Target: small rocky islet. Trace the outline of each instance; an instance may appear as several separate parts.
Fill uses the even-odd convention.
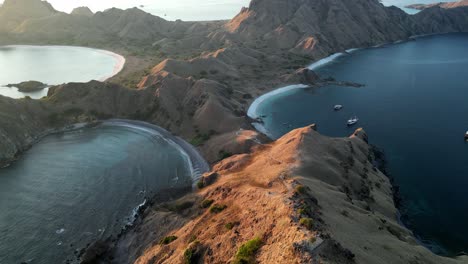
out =
[[[10,88],[14,87],[18,89],[20,92],[27,93],[36,92],[44,89],[48,87],[48,85],[38,81],[27,81],[16,84],[9,84],[5,86]]]

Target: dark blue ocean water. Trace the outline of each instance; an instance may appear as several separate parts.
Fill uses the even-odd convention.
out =
[[[448,34],[421,38],[416,40],[384,47],[360,50],[348,55],[344,55],[333,62],[317,70],[323,76],[332,76],[338,80],[358,82],[367,86],[360,88],[330,86],[316,89],[296,89],[267,99],[257,109],[257,115],[266,115],[265,128],[275,137],[279,137],[292,129],[314,123],[318,123],[319,133],[332,136],[348,136],[358,127],[363,127],[369,135],[371,143],[385,150],[391,175],[395,178],[396,184],[400,186],[404,202],[401,210],[403,223],[412,230],[421,240],[438,253],[452,255],[462,251],[468,251],[468,144],[464,142],[463,137],[468,128],[468,34]],[[356,114],[360,119],[358,126],[349,129],[345,124],[347,119]],[[335,104],[344,104],[344,109],[339,112],[332,111]]]

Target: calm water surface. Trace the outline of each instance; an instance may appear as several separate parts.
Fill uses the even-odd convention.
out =
[[[425,243],[436,252],[449,255],[468,250],[468,144],[464,142],[463,137],[468,128],[468,34],[450,34],[422,38],[409,42],[378,48],[361,50],[341,57],[318,70],[322,76],[332,76],[340,80],[352,81],[365,84],[364,88],[339,87],[333,86],[316,89],[296,89],[270,97],[257,107],[257,116],[266,115],[265,127],[274,138],[279,137],[294,128],[316,123],[321,133],[332,136],[349,136],[356,127],[347,128],[345,121],[355,114],[360,118],[359,126],[364,127],[372,143],[384,149],[388,159],[390,172],[401,188],[404,204],[401,210],[403,222]],[[344,109],[339,112],[332,111],[335,104],[344,104]]]
[[[398,7],[410,14],[414,14],[419,12],[419,10],[407,8],[405,8],[405,6],[413,4],[427,4],[443,2],[452,2],[457,0],[382,0],[382,3],[387,6],[391,6],[393,5]]]
[[[110,52],[99,50],[80,47],[58,46],[0,46],[0,95],[16,98],[21,98],[27,95],[33,98],[37,99],[47,95],[47,89],[32,93],[21,93],[15,88],[4,87],[8,84],[16,84],[21,82],[33,80],[42,82],[51,85],[56,85],[71,82],[87,82],[91,80],[104,80],[116,74],[121,70],[123,58],[116,54]]]
[[[68,1],[60,0],[49,0],[48,2],[52,4],[55,9],[66,12],[71,12],[73,8],[84,6],[88,6],[93,12],[102,11],[109,8],[116,7],[122,9],[137,7],[145,11],[154,15],[159,16],[167,20],[172,20],[181,19],[187,21],[202,21],[211,20],[230,19],[239,13],[242,7],[249,5],[250,0],[207,0],[203,1],[193,0],[179,0],[175,1],[165,0],[111,0],[113,1],[79,0]],[[0,0],[0,3],[4,1]]]
[[[109,124],[105,124],[95,128],[83,129],[47,137],[24,154],[21,159],[8,168],[0,169],[0,264],[17,264],[21,262],[46,264],[60,263],[72,256],[74,251],[99,238],[105,238],[117,232],[126,224],[133,219],[133,211],[137,206],[145,201],[145,197],[151,197],[162,189],[191,186],[192,180],[191,168],[187,156],[182,154],[179,149],[154,131]]]

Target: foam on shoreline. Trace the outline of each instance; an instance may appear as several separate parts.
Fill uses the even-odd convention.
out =
[[[298,84],[296,85],[291,85],[276,89],[272,91],[262,95],[254,100],[250,106],[247,114],[249,117],[254,119],[258,118],[257,110],[259,105],[263,103],[265,101],[273,96],[292,90],[297,89],[306,88],[310,86],[302,84]]]
[[[315,70],[327,64],[344,55],[346,54],[342,52],[340,52],[331,55],[327,57],[317,61],[309,65],[307,68],[311,70]],[[353,49],[348,49],[352,52]]]
[[[184,140],[179,137],[173,135],[168,131],[158,126],[144,122],[140,121],[117,119],[110,119],[112,120],[103,121],[102,124],[105,125],[109,125],[125,127],[131,128],[137,130],[143,131],[147,133],[159,136],[167,142],[176,148],[184,156],[187,161],[194,182],[201,177],[203,173],[207,172],[210,168],[208,164],[197,150],[191,145]]]

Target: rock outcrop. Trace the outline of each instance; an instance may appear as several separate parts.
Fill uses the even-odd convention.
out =
[[[71,15],[83,16],[90,17],[94,15],[94,13],[87,7],[78,7],[74,9],[73,9],[71,13]]]

